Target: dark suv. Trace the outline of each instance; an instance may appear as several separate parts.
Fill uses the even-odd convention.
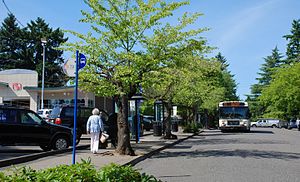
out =
[[[30,110],[7,106],[0,106],[0,145],[7,145],[28,144],[32,144],[39,145],[43,150],[47,151],[53,149],[65,149],[69,147],[72,143],[72,130],[69,128],[52,124],[45,121],[37,114]]]
[[[53,108],[51,114],[49,118],[49,122],[60,125],[70,127],[70,128],[74,128],[74,107],[72,106],[61,106],[63,107],[59,107]],[[87,107],[78,107],[77,114],[77,122],[76,126],[77,130],[76,131],[77,139],[76,143],[78,143],[82,134],[86,134],[86,124],[88,119],[92,114],[92,112],[93,108]],[[101,110],[99,111],[102,112],[102,118],[104,125],[104,130],[108,132],[108,127],[109,118],[108,114],[105,111]]]

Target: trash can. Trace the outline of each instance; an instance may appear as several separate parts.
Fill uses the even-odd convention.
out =
[[[171,131],[174,132],[178,132],[178,122],[172,122],[171,127]]]
[[[153,136],[161,136],[162,134],[162,122],[158,121],[153,121]]]

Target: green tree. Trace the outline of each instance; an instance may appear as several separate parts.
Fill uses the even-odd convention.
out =
[[[15,16],[12,14],[8,14],[8,17],[4,19],[4,21],[0,29],[0,38],[1,42],[0,47],[0,70],[17,68],[22,66],[21,62],[22,62],[20,55],[21,51],[23,50],[24,40],[23,30],[17,24]]]
[[[35,21],[31,21],[25,28],[21,29],[18,25],[15,18],[13,14],[9,14],[2,24],[0,31],[1,44],[0,47],[0,69],[24,69],[37,70],[39,77],[39,81],[41,81],[42,75],[42,69],[43,55],[42,57],[43,48],[41,44],[41,38],[46,38],[47,40],[46,50],[45,73],[45,86],[59,86],[64,85],[66,80],[66,76],[63,72],[61,65],[64,62],[62,57],[63,51],[57,49],[61,44],[67,41],[67,38],[64,38],[64,33],[59,29],[54,30],[47,25],[43,19],[39,18]]]
[[[225,96],[224,101],[230,101],[239,100],[238,96],[236,94],[237,85],[234,79],[234,75],[232,75],[228,69],[229,64],[227,62],[226,58],[219,52],[215,58],[217,58],[215,59],[221,63],[222,77],[222,81],[221,83],[222,85],[225,89]]]
[[[258,83],[251,86],[251,91],[252,95],[249,95],[248,99],[247,100],[249,103],[251,112],[253,117],[256,118],[260,117],[263,115],[265,108],[258,100],[257,98],[261,95],[262,90],[266,87],[269,86],[272,80],[272,75],[276,72],[277,68],[281,67],[283,63],[282,57],[283,59],[283,57],[279,52],[277,45],[272,51],[271,55],[264,58],[265,63],[263,63],[260,69],[261,72],[257,73],[261,76],[258,79],[257,77]]]
[[[261,95],[259,99],[264,106],[266,107],[266,111],[264,115],[266,117],[272,117],[284,119],[287,119],[295,117],[300,117],[300,92],[299,88],[300,84],[300,63],[296,63],[293,65],[284,67],[279,69],[274,73],[273,78],[269,86],[264,88]]]
[[[293,20],[291,32],[291,34],[289,35],[282,36],[288,41],[286,54],[287,56],[286,63],[289,64],[293,63],[294,62],[300,62],[300,19],[296,20]]]
[[[45,70],[45,86],[59,86],[64,85],[67,78],[63,71],[61,66],[64,61],[62,57],[63,51],[57,49],[61,44],[67,41],[67,38],[64,38],[64,33],[58,28],[54,30],[41,18],[37,18],[35,21],[31,21],[27,24],[26,33],[26,41],[27,49],[23,53],[23,58],[30,67],[28,69],[33,69],[37,71],[39,75],[39,78],[42,78],[43,50],[41,43],[41,38],[47,38],[46,48],[45,53],[46,51]]]
[[[182,30],[197,18],[198,14],[194,15],[190,19],[187,13],[183,16],[178,25],[174,27],[169,24],[162,24],[161,20],[173,15],[173,11],[184,5],[188,5],[187,1],[170,3],[160,0],[151,0],[146,2],[139,0],[119,0],[111,1],[85,0],[85,3],[92,9],[92,13],[81,11],[84,16],[81,22],[90,23],[92,32],[85,35],[72,31],[68,31],[82,40],[76,43],[67,43],[65,49],[73,51],[79,50],[88,56],[88,62],[86,68],[81,71],[80,78],[80,87],[85,90],[91,91],[98,95],[107,96],[115,96],[119,110],[118,115],[118,143],[117,152],[121,154],[131,155],[135,154],[130,144],[128,121],[128,99],[136,93],[139,86],[147,82],[149,77],[144,76],[151,71],[156,71],[173,64],[178,59],[171,59],[185,50],[188,50],[199,45],[198,41],[193,41],[189,39],[204,30],[194,30],[187,33]],[[158,49],[161,47],[165,49]]]
[[[282,59],[283,57],[276,46],[272,51],[271,55],[264,58],[265,62],[261,67],[260,70],[261,72],[257,73],[261,76],[260,77],[256,79],[258,80],[260,85],[265,86],[269,85],[272,79],[272,75],[276,69],[273,68],[277,68],[281,66],[283,62]]]

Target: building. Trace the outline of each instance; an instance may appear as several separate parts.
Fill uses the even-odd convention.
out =
[[[38,74],[35,70],[17,69],[12,69],[8,70],[0,71],[0,104],[6,104],[25,107],[37,112],[41,105],[41,95],[42,89],[38,85]],[[74,105],[74,86],[65,86],[63,87],[56,87],[44,88],[44,108],[52,108],[56,106],[65,105]],[[114,107],[113,100],[109,98],[97,97],[92,93],[85,92],[78,89],[78,100],[77,102],[79,106],[97,107],[105,110],[109,112],[109,113],[114,111]]]

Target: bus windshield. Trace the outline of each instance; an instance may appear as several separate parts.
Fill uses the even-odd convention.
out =
[[[219,110],[219,115],[220,119],[248,119],[249,117],[249,111],[248,107],[220,107]]]

